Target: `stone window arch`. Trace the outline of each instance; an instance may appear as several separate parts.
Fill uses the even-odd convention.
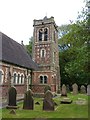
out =
[[[24,84],[24,75],[25,74],[21,73],[21,81],[20,79],[21,84]]]
[[[4,74],[3,70],[0,70],[0,84],[3,84]]]
[[[47,84],[48,80],[48,76],[46,75],[41,75],[39,76],[40,80],[40,84]]]
[[[15,71],[13,74],[13,83],[16,84],[17,78],[17,73]]]
[[[20,84],[20,73],[18,73],[17,76],[17,84]]]
[[[44,76],[44,83],[47,84],[47,81],[48,77],[46,76]]]
[[[43,84],[43,76],[40,76],[40,83]]]

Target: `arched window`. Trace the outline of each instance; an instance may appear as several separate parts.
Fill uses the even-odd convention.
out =
[[[48,37],[48,29],[46,27],[44,30],[44,41],[47,41]]]
[[[21,84],[24,84],[24,74],[22,72],[21,77]]]
[[[44,83],[47,83],[47,76],[44,76]]]
[[[42,85],[43,81],[43,76],[40,76],[40,82]]]
[[[15,72],[13,75],[13,83],[15,84],[16,83],[17,75]]]
[[[39,32],[39,41],[42,41],[42,29],[40,29]]]
[[[0,71],[0,84],[3,84],[3,81],[4,73],[1,69]]]
[[[45,75],[46,76],[42,75],[40,77],[40,83],[43,84],[47,84],[48,77]]]
[[[45,49],[41,49],[41,56],[43,59],[46,55],[46,50]]]
[[[18,72],[17,79],[17,84],[19,84],[20,78],[20,74]]]

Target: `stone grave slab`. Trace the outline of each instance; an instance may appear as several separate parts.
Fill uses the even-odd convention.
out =
[[[79,99],[74,102],[79,105],[83,105],[87,104],[87,101],[86,100],[82,98],[77,98]]]
[[[71,104],[72,102],[73,101],[69,98],[62,98],[64,99],[60,100],[60,103],[63,104]]]

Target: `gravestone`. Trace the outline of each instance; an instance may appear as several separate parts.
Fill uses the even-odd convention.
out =
[[[25,94],[24,96],[23,109],[28,109],[33,110],[34,105],[34,101],[32,96],[33,94],[30,88]]]
[[[40,103],[38,102],[34,103],[37,105],[40,105]]]
[[[83,84],[80,88],[80,93],[85,94],[86,93],[86,89],[84,85]]]
[[[61,99],[60,103],[63,104],[71,104],[72,102],[73,101],[69,98],[65,98]]]
[[[90,95],[90,85],[88,85],[87,88],[87,95]]]
[[[10,112],[10,114],[16,115],[16,112],[13,108]]]
[[[74,102],[79,105],[83,105],[87,104],[87,101],[86,100],[82,98],[79,98]]]
[[[45,94],[43,102],[43,110],[48,111],[54,111],[54,106],[55,106],[54,102],[52,98],[53,98],[53,95],[51,91],[49,89]]]
[[[75,82],[72,86],[73,90],[73,94],[75,95],[78,94],[78,86]]]
[[[67,96],[67,92],[65,84],[63,84],[62,87],[61,96]]]
[[[17,93],[16,88],[15,87],[11,87],[9,90],[8,95],[8,104],[7,108],[8,108],[11,109],[9,108],[13,109],[17,109],[16,99]]]

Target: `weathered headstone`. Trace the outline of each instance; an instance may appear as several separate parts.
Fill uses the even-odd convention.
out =
[[[84,85],[83,84],[80,88],[80,93],[85,94],[86,93],[86,89]]]
[[[62,87],[61,96],[67,96],[67,92],[65,84],[63,84]]]
[[[90,95],[90,85],[88,85],[87,88],[87,95]]]
[[[75,82],[72,86],[73,90],[73,94],[75,95],[78,94],[78,86]]]
[[[28,109],[33,110],[34,106],[34,101],[32,96],[33,94],[30,88],[25,94],[24,96],[23,109]]]
[[[52,98],[53,98],[53,95],[51,91],[49,89],[45,94],[43,102],[43,110],[48,111],[54,111],[54,106],[55,106],[54,102]]]
[[[11,87],[9,90],[8,95],[8,104],[7,108],[12,109],[16,109],[17,107],[16,100],[17,92],[15,87]]]

